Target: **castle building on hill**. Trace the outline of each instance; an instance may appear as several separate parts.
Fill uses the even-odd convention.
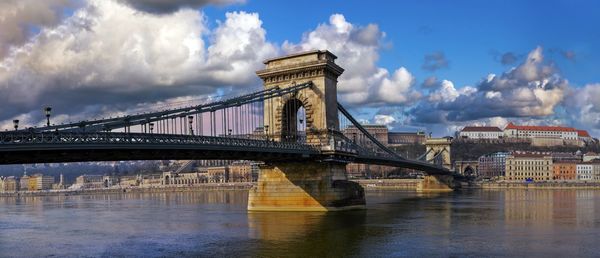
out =
[[[484,140],[502,139],[507,140],[526,140],[535,146],[546,146],[569,145],[582,146],[591,143],[593,140],[587,131],[570,127],[556,126],[542,126],[516,125],[510,121],[503,130],[497,127],[483,126],[465,126],[459,133],[459,138],[463,139]]]

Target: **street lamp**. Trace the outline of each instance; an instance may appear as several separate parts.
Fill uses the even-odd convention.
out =
[[[265,126],[265,131],[267,142],[269,140],[269,136],[268,131],[269,125],[265,125],[264,128]]]
[[[189,117],[188,115],[188,119],[190,134],[193,135],[194,135],[193,128],[193,118],[194,118],[191,114]]]
[[[44,108],[45,115],[47,119],[47,126],[50,126],[50,117],[52,108],[48,106]]]
[[[18,128],[19,120],[17,119],[13,120],[13,121],[15,132]]]
[[[153,133],[154,125],[154,123],[149,123],[149,127],[150,133]]]

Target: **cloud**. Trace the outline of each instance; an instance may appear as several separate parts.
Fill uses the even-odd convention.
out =
[[[138,10],[150,13],[163,14],[172,13],[179,10],[183,8],[187,8],[196,9],[209,4],[222,5],[232,4],[237,3],[244,3],[246,0],[117,0],[128,5]]]
[[[385,48],[385,34],[376,24],[358,25],[350,22],[341,14],[331,15],[328,21],[305,33],[299,42],[285,41],[280,47],[269,42],[258,13],[230,12],[212,28],[203,13],[196,9],[206,4],[226,4],[244,2],[235,0],[215,1],[172,1],[92,0],[85,2],[65,0],[50,0],[39,3],[32,0],[0,1],[0,101],[3,105],[0,115],[0,124],[9,129],[13,118],[21,119],[23,125],[40,124],[44,118],[40,107],[51,105],[54,109],[53,122],[84,120],[99,115],[112,115],[143,111],[149,107],[173,104],[199,96],[259,87],[260,82],[253,72],[263,67],[262,60],[282,54],[315,49],[328,49],[339,57],[337,62],[346,69],[338,81],[339,101],[353,107],[371,107],[380,109],[370,120],[398,128],[419,126],[447,131],[471,123],[500,125],[509,120],[525,124],[545,123],[560,124],[572,122],[600,133],[600,84],[590,84],[579,89],[571,86],[551,62],[545,61],[542,48],[535,48],[525,57],[509,52],[495,56],[500,62],[516,66],[500,74],[489,74],[473,86],[457,86],[449,79],[428,76],[417,90],[415,76],[405,67],[382,68],[377,64],[381,49]],[[449,67],[449,62],[442,51],[426,55],[423,69],[433,71]],[[570,60],[576,58],[575,52],[563,51],[563,56]],[[69,18],[62,17],[78,4],[79,8]]]
[[[424,88],[433,88],[439,86],[439,84],[438,80],[436,76],[430,76],[426,78],[421,85]]]
[[[511,65],[517,62],[519,58],[515,53],[511,52],[505,52],[507,53],[503,53],[500,57],[500,63],[504,65]]]
[[[389,126],[390,125],[397,121],[396,120],[393,116],[387,115],[383,115],[379,114],[374,116],[374,120],[376,124]]]
[[[218,89],[224,90],[228,87],[245,87],[259,84],[258,79],[250,72],[262,68],[262,60],[277,55],[277,47],[266,41],[266,33],[257,14],[241,12],[228,13],[225,20],[212,31],[206,25],[205,18],[201,12],[189,9],[183,9],[170,14],[158,15],[141,13],[127,6],[111,1],[91,1],[56,27],[44,29],[27,43],[11,50],[10,54],[0,61],[0,102],[4,104],[0,120],[4,120],[20,114],[37,113],[41,105],[52,105],[57,112],[74,115],[91,107],[99,111],[106,105],[125,107],[136,103],[157,101],[173,97],[213,93]],[[209,45],[202,38],[210,38]]]
[[[502,129],[507,125],[509,121],[505,118],[497,116],[495,117],[490,117],[487,124],[491,126],[495,126]]]
[[[576,59],[576,53],[574,51],[570,50],[563,50],[562,52],[561,50],[561,55],[566,59],[574,62]]]
[[[439,51],[428,54],[426,54],[424,58],[424,62],[422,66],[423,69],[426,70],[431,71],[435,71],[444,68],[448,68],[449,66],[449,62],[446,58],[444,53],[440,51]]]
[[[525,56],[511,51],[505,52],[501,52],[497,50],[490,50],[490,53],[493,57],[493,59],[503,65],[513,65],[518,63],[520,59],[521,59]]]
[[[574,91],[567,101],[566,106],[570,119],[579,125],[585,126],[594,131],[596,135],[600,134],[600,83],[596,83],[594,84],[588,84],[581,88]]]
[[[490,74],[475,87],[465,86],[457,90],[451,81],[443,80],[440,89],[431,93],[410,111],[412,117],[411,121],[418,123],[441,123],[464,122],[496,117],[534,118],[555,115],[555,109],[562,103],[569,91],[570,87],[567,80],[560,77],[552,64],[545,63],[541,47],[537,47],[529,53],[525,61],[516,67],[500,75]]]
[[[440,84],[440,89],[431,93],[429,96],[429,102],[452,102],[456,100],[460,96],[470,96],[477,92],[477,89],[469,86],[464,87],[459,90],[457,90],[452,82],[447,80],[443,80]]]
[[[72,0],[47,0],[43,1],[33,0],[5,0],[0,2],[0,59],[8,53],[11,47],[19,46],[28,40],[32,35],[34,30],[44,27],[50,27],[59,23],[62,17],[62,13],[65,9],[73,7],[77,5]]]
[[[321,24],[314,30],[305,33],[299,43],[284,42],[283,47],[284,52],[289,53],[308,50],[321,49],[328,49],[338,57],[337,61],[345,70],[338,82],[338,90],[340,101],[350,105],[382,105],[386,104],[399,105],[409,105],[420,98],[420,93],[414,89],[415,78],[405,67],[398,67],[392,74],[386,69],[377,66],[381,45],[385,35],[376,24],[370,24],[366,26],[358,26],[347,21],[343,15],[339,14],[330,15],[329,23]]]

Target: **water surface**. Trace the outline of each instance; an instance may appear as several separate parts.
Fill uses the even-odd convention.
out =
[[[588,190],[514,190],[498,191],[466,191],[437,194],[420,194],[412,192],[368,192],[368,209],[364,211],[330,213],[246,212],[247,192],[237,191],[103,195],[87,196],[0,198],[0,257],[105,257],[124,256],[157,257],[185,256],[232,257],[265,256],[269,257],[362,256],[378,257],[385,256],[405,257],[424,256],[432,257],[459,256],[523,256],[532,254],[545,257],[586,256],[600,256],[600,191]]]

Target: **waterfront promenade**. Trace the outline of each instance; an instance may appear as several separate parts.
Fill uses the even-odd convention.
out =
[[[23,191],[7,193],[0,193],[0,197],[53,196],[85,195],[106,194],[135,193],[185,192],[204,191],[246,191],[252,188],[257,182],[232,182],[230,183],[208,183],[188,185],[172,185],[138,186],[101,188],[69,190],[71,189],[57,190],[35,191]],[[481,182],[463,186],[464,189],[481,189],[485,190],[504,189],[579,189],[600,190],[600,182],[511,182],[501,181],[499,182]],[[367,191],[416,191],[423,179],[358,179],[353,181],[359,183]]]
[[[173,185],[161,186],[139,187],[120,187],[102,188],[88,189],[68,190],[70,189],[60,190],[34,191],[23,191],[7,193],[0,193],[0,197],[36,196],[46,196],[69,195],[83,195],[106,194],[133,193],[146,193],[169,192],[181,192],[204,191],[220,191],[224,190],[228,191],[237,190],[242,190],[247,191],[255,184],[251,183],[245,183],[238,182],[234,183],[211,183],[191,185]]]

